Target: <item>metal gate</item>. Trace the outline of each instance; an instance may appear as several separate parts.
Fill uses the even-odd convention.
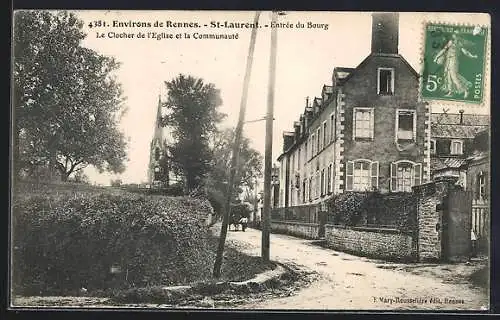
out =
[[[482,253],[487,253],[489,244],[490,217],[490,213],[489,204],[487,200],[481,199],[476,199],[472,201],[472,229],[477,237],[478,251]]]
[[[472,196],[470,192],[454,189],[456,190],[450,190],[445,202],[445,206],[442,212],[442,225],[441,258],[444,260],[463,260],[469,258],[471,251],[471,238]]]

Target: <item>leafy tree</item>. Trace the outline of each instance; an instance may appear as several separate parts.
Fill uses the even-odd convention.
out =
[[[212,159],[212,152],[209,141],[210,135],[217,130],[217,124],[223,120],[225,115],[217,110],[222,103],[219,90],[212,84],[205,84],[203,80],[181,74],[177,78],[165,83],[168,90],[168,98],[165,106],[168,111],[163,120],[163,125],[171,126],[174,143],[169,146],[170,155],[173,169],[185,177],[186,186],[188,191],[192,190],[199,186],[209,171]]]
[[[45,165],[60,172],[63,182],[71,175],[91,164],[101,171],[123,172],[124,166],[126,143],[124,135],[118,130],[118,122],[124,111],[123,104],[122,91],[113,74],[120,65],[112,58],[104,56],[80,45],[86,35],[82,32],[83,22],[72,13],[62,12],[53,13],[45,11],[20,11],[14,17],[14,106],[15,128],[14,136],[16,171]]]
[[[242,137],[241,141],[238,165],[236,170],[237,174],[234,185],[235,197],[242,193],[245,190],[253,191],[256,178],[262,177],[262,168],[263,158],[261,154],[250,146],[250,140],[246,137]],[[216,187],[226,191],[229,175],[229,169],[235,134],[234,129],[229,128],[224,130],[218,131],[213,135],[213,154],[214,154],[210,176],[215,183]]]
[[[234,129],[229,128],[214,133],[211,139],[213,154],[211,169],[205,180],[205,185],[209,199],[217,215],[220,216],[224,214],[227,196],[227,186],[229,178],[229,168],[231,160],[232,150],[235,134]],[[234,192],[231,197],[234,204],[241,194],[253,194],[255,179],[262,177],[262,155],[250,146],[250,141],[247,137],[242,137],[240,148],[238,165],[236,169],[237,174],[235,180],[233,188]]]

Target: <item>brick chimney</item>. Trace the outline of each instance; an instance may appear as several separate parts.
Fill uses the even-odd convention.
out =
[[[372,13],[372,33],[371,52],[376,54],[377,53],[398,54],[399,21],[399,13]]]

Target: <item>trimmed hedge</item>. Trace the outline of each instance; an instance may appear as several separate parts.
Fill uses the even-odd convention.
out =
[[[208,240],[209,234],[203,220],[211,208],[208,201],[186,197],[171,198],[156,196],[147,197],[125,193],[118,195],[104,194],[92,194],[21,197],[13,202],[13,294],[38,295],[76,294],[82,287],[90,291],[111,288],[121,289],[138,286],[171,285],[204,279],[210,274],[213,263],[213,254]],[[111,273],[111,268],[122,270],[118,273]]]
[[[402,231],[410,232],[415,230],[417,223],[416,216],[417,200],[417,196],[412,193],[400,193],[382,194],[378,192],[347,192],[332,197],[327,201],[328,211],[328,221],[336,225],[355,226],[364,226],[395,227]]]

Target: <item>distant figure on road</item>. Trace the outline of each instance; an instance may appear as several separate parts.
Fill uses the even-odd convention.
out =
[[[245,231],[246,227],[247,229],[248,219],[246,217],[242,217],[239,221],[239,223],[240,223],[242,227],[242,231]]]
[[[239,223],[237,217],[233,214],[230,219],[229,230],[231,230],[230,226],[233,225],[233,227],[234,231],[238,231],[239,229]]]

